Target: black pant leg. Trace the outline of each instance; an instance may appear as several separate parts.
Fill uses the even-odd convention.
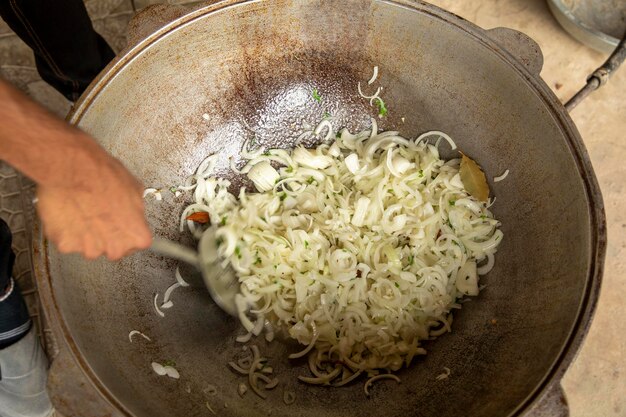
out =
[[[4,220],[0,219],[0,294],[1,296],[5,289],[9,284],[15,259],[15,256],[12,250],[12,235],[10,229]]]
[[[97,75],[113,58],[115,54],[103,38],[94,30],[82,0],[0,0],[0,15],[16,34],[34,50],[37,67],[41,77],[71,101],[75,101]]]
[[[15,257],[11,247],[12,241],[12,236],[8,226],[4,221],[0,219],[0,349],[7,347],[21,339],[28,331],[32,324],[24,301],[20,293],[19,287],[11,278]]]

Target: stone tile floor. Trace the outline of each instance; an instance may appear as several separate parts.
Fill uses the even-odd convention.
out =
[[[588,149],[604,194],[609,234],[609,242],[603,288],[593,324],[579,356],[562,381],[570,403],[572,417],[611,417],[626,416],[626,319],[626,304],[622,301],[626,289],[626,166],[623,162],[626,153],[626,72],[626,68],[618,72],[607,86],[594,94],[571,113],[579,129]],[[436,4],[486,28],[502,26],[514,28],[527,34],[538,42],[544,54],[544,66],[541,75],[559,98],[565,100],[581,87],[587,75],[603,62],[606,57],[571,39],[560,27],[551,15],[544,0],[430,0]],[[27,225],[33,210],[27,208],[32,185],[5,164],[0,164],[0,216],[8,220],[15,229],[18,260],[16,275],[28,296],[31,309],[36,315],[37,305],[30,267],[29,246],[30,233]],[[31,52],[0,19],[0,76],[9,80],[33,98],[60,116],[65,116],[71,104],[40,79],[35,69]],[[132,0],[84,0],[95,27],[118,52],[126,43],[125,28],[133,14]],[[136,10],[158,1],[152,0],[135,0]],[[187,4],[196,2],[171,0],[167,3]]]

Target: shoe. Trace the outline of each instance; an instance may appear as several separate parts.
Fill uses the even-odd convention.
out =
[[[30,330],[22,339],[0,351],[0,417],[51,417],[54,411],[46,390],[48,363],[33,326]]]

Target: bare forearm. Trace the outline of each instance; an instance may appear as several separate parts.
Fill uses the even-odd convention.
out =
[[[61,252],[78,252],[89,258],[94,258],[103,254],[112,259],[117,259],[138,249],[146,248],[151,243],[151,234],[144,217],[142,186],[122,164],[103,150],[89,135],[53,116],[0,79],[0,159],[4,160],[37,182],[38,212],[44,226],[44,232]]]
[[[89,136],[52,115],[6,82],[0,79],[0,158],[16,168],[40,184],[54,186],[80,181],[79,171],[84,168],[89,169],[89,161],[94,153],[98,154],[104,152]]]

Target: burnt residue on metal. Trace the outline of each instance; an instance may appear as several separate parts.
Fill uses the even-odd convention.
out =
[[[355,91],[358,80],[365,86],[374,65],[380,66],[379,84],[391,113],[380,121],[383,128],[396,128],[408,137],[433,128],[450,133],[460,148],[481,164],[490,178],[510,168],[506,181],[490,185],[498,200],[493,208],[505,234],[493,271],[481,281],[489,286],[455,315],[454,332],[425,344],[430,353],[399,374],[402,385],[377,384],[366,402],[359,383],[337,390],[305,386],[295,378],[308,372],[306,367],[285,358],[292,345],[258,343],[281,379],[281,389],[296,391],[297,403],[286,407],[278,391],[262,403],[253,396],[239,397],[236,391],[240,379],[225,366],[241,349],[233,340],[242,330],[199,289],[177,289],[164,319],[153,313],[152,298],[173,283],[173,263],[148,253],[137,254],[119,263],[86,262],[77,257],[62,257],[52,248],[42,248],[40,262],[50,267],[38,269],[48,280],[70,349],[91,381],[127,416],[201,415],[206,384],[217,385],[220,394],[207,400],[225,416],[285,415],[320,416],[458,416],[522,415],[558,381],[582,340],[597,297],[606,237],[601,198],[582,143],[561,105],[537,77],[538,65],[530,42],[506,53],[490,34],[434,7],[413,1],[307,0],[276,0],[257,2],[230,2],[186,16],[168,31],[159,32],[120,59],[87,94],[71,118],[94,136],[148,185],[163,187],[179,184],[208,153],[220,154],[218,174],[232,178],[235,188],[242,183],[228,171],[229,156],[238,157],[243,142],[254,137],[258,146],[290,146],[306,124],[314,125],[327,111],[336,127],[365,128],[377,111]],[[166,194],[164,201],[146,200],[148,217],[156,234],[179,239],[178,218],[186,200]],[[149,367],[152,360],[174,359],[182,378],[178,382],[157,377]],[[129,344],[127,336],[132,329],[144,331],[154,340],[151,344]],[[452,369],[453,375],[443,382],[434,380],[444,366]],[[512,58],[521,51],[530,51],[523,64]],[[313,99],[313,88],[322,100]],[[184,392],[188,383],[193,395]]]
[[[239,167],[245,163],[240,156],[240,150],[246,140],[250,149],[263,148],[289,148],[302,133],[312,130],[322,119],[328,119],[336,130],[345,127],[354,131],[369,126],[371,117],[376,115],[375,109],[357,94],[358,75],[345,62],[345,57],[333,55],[316,57],[315,51],[303,51],[293,55],[260,59],[260,54],[255,51],[247,51],[242,58],[243,65],[230,73],[230,78],[237,81],[230,90],[215,103],[204,109],[210,120],[230,120],[226,124],[206,133],[202,140],[235,144],[222,153],[218,168],[218,175],[228,177],[233,183],[233,191],[239,188],[242,179],[229,169],[229,160],[231,156]],[[312,134],[301,143],[308,147],[317,145],[321,138]],[[371,68],[370,63],[364,63],[358,67]],[[314,92],[320,96],[319,100],[314,99]]]

